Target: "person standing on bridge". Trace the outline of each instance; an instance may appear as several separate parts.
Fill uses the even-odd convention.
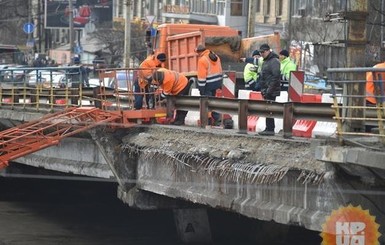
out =
[[[221,61],[218,55],[213,52],[208,50],[204,45],[200,44],[196,47],[195,51],[198,55],[198,64],[197,69],[198,75],[197,79],[198,87],[201,96],[216,96],[216,90],[222,88],[223,80],[223,73],[222,68]],[[214,121],[212,125],[219,126],[221,123],[221,116],[219,113],[212,111],[211,114]]]
[[[366,75],[366,100],[369,105],[374,105],[377,103],[381,103],[385,102],[385,72],[367,72]],[[385,62],[373,66],[373,68],[385,68]],[[376,96],[375,84],[379,90]]]
[[[290,56],[288,51],[284,49],[279,53],[279,59],[281,63],[280,70],[281,68],[281,79],[282,83],[281,85],[281,89],[285,91],[288,91],[288,82],[290,78],[290,74],[292,70],[293,71],[297,70],[297,67],[295,63],[291,60],[289,56]]]
[[[152,80],[152,75],[155,69],[162,67],[162,66],[166,60],[166,53],[160,53],[156,55],[154,54],[149,55],[139,66],[140,69],[138,73],[138,79],[134,83],[133,88],[135,100],[134,104],[134,108],[138,110],[142,109],[143,103],[143,96],[142,92],[144,89],[144,93],[147,93],[146,100],[147,105],[148,109],[154,107],[150,105],[150,99],[154,99],[149,95],[149,90]]]
[[[261,71],[263,60],[258,49],[252,52],[252,57],[246,58],[240,58],[241,61],[247,63],[244,68],[243,78],[244,78],[245,85],[245,89],[248,90],[256,91],[260,91],[259,79],[259,75]]]
[[[190,85],[191,85],[188,80],[187,77],[182,74],[175,71],[169,70],[165,68],[161,68],[154,72],[152,76],[154,81],[158,84],[161,89],[162,87],[161,99],[165,99],[169,95],[177,95],[175,96],[184,95],[189,95]],[[189,111],[181,110],[176,110],[175,120],[171,123],[174,125],[184,125],[186,116]]]
[[[259,51],[264,60],[260,76],[260,80],[261,92],[265,100],[275,101],[276,97],[280,95],[281,87],[280,83],[281,77],[280,67],[280,63],[278,55],[271,50],[269,44],[262,44]],[[259,135],[267,136],[271,136],[275,135],[275,123],[274,118],[270,118],[266,117],[266,127],[264,131],[259,132]]]

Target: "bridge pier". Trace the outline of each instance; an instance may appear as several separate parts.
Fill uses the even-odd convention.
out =
[[[207,210],[203,208],[199,208],[195,209],[173,209],[174,218],[178,235],[182,242],[187,243],[211,243],[212,239],[211,231],[208,217]]]

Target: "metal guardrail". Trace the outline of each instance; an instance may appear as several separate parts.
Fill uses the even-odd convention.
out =
[[[296,119],[315,120],[334,122],[335,111],[333,109],[331,103],[306,103],[290,102],[282,103],[271,101],[261,101],[210,97],[186,96],[180,96],[176,97],[169,97],[168,106],[168,114],[172,113],[173,108],[192,111],[200,111],[200,117],[201,127],[206,127],[208,124],[208,115],[210,110],[233,115],[238,115],[238,125],[240,133],[247,133],[247,116],[256,115],[266,117],[279,118],[283,118],[283,136],[288,138],[292,136],[292,131],[293,125]]]

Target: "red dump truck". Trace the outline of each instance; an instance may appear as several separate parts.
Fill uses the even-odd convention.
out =
[[[242,85],[243,79],[242,73],[245,64],[238,61],[242,57],[247,57],[263,43],[268,43],[273,50],[278,53],[280,50],[280,37],[279,33],[268,35],[242,39],[238,30],[225,26],[197,24],[162,24],[157,27],[157,31],[153,46],[156,52],[163,52],[167,54],[167,62],[166,67],[172,70],[185,73],[188,77],[196,77],[197,73],[197,61],[198,57],[194,50],[199,43],[204,43],[207,48],[213,51],[221,57],[223,71],[238,71],[237,79]]]

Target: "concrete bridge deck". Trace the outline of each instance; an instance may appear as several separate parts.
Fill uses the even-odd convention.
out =
[[[232,130],[204,129],[189,127],[163,126],[156,125],[142,126],[114,131],[101,127],[79,136],[65,139],[57,146],[51,147],[18,159],[19,163],[63,172],[109,179],[115,179],[119,183],[118,196],[122,201],[133,207],[144,209],[173,208],[177,209],[185,207],[186,203],[200,204],[234,212],[259,220],[272,220],[281,224],[301,226],[311,230],[321,231],[326,218],[334,209],[351,204],[355,206],[360,205],[372,215],[376,217],[380,233],[385,234],[385,218],[383,205],[385,198],[383,190],[385,174],[384,151],[354,146],[339,146],[335,140],[317,139],[310,140],[301,138],[285,139],[279,135],[272,137],[264,137],[253,134],[239,134]],[[23,121],[27,121],[41,117],[42,113],[28,113],[24,111],[8,110],[0,110],[1,126],[7,128]]]

